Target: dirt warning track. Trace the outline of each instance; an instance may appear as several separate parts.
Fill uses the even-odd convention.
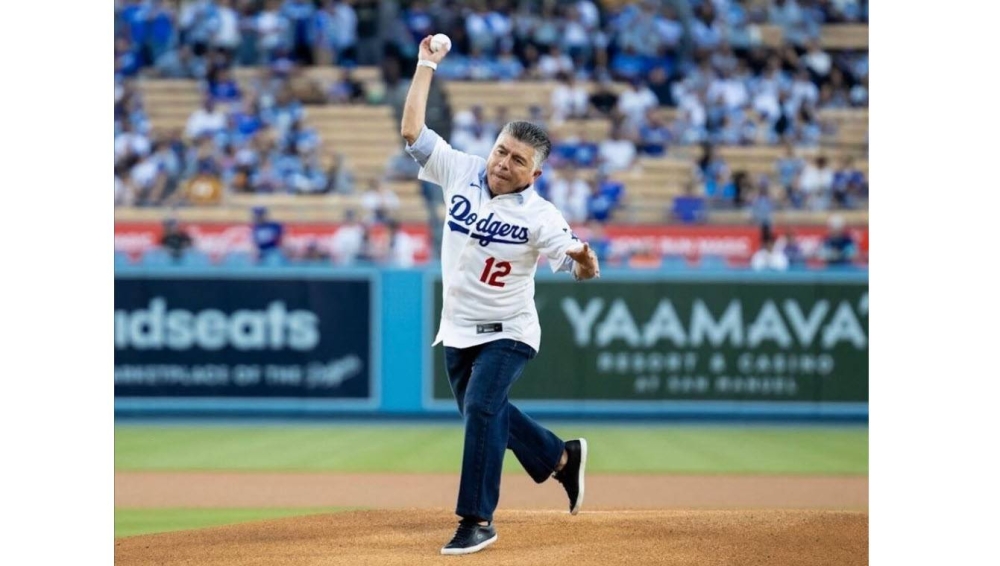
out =
[[[115,477],[115,506],[123,508],[190,507],[307,507],[434,508],[454,505],[458,488],[458,474],[359,474],[291,473],[116,472]],[[773,508],[866,510],[868,506],[868,478],[864,476],[728,476],[614,475],[590,474],[587,478],[586,509]],[[565,492],[553,480],[538,486],[523,474],[504,475],[499,509],[562,509],[566,506]]]

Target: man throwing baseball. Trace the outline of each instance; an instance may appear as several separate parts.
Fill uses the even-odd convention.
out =
[[[442,246],[443,306],[440,327],[434,346],[443,342],[449,380],[465,424],[464,451],[456,514],[462,517],[454,537],[441,549],[442,554],[469,554],[480,550],[498,540],[492,518],[498,502],[503,458],[509,448],[530,476],[539,484],[553,475],[567,491],[570,513],[575,515],[583,504],[587,442],[583,439],[564,441],[520,411],[508,399],[510,389],[539,349],[541,332],[534,301],[534,276],[540,255],[545,257],[552,270],[569,272],[579,281],[599,276],[598,260],[587,244],[578,240],[559,211],[532,188],[552,147],[544,130],[528,122],[510,122],[503,127],[487,160],[455,150],[424,123],[427,98],[434,71],[447,54],[447,46],[432,53],[430,35],[420,42],[419,60],[404,107],[401,128],[408,152],[421,166],[419,178],[442,186],[447,209]]]

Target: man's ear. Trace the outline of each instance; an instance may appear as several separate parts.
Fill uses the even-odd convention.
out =
[[[538,178],[542,173],[541,169],[536,169],[533,173],[533,181],[538,179]]]

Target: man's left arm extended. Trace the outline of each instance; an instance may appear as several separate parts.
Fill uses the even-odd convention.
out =
[[[588,244],[579,240],[572,231],[569,225],[561,215],[553,214],[541,225],[539,237],[539,250],[548,258],[550,266],[553,272],[568,271],[572,273],[575,279],[579,281],[599,277],[600,271],[598,260],[595,253],[590,249]]]

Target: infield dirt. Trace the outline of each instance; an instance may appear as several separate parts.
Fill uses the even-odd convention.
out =
[[[655,564],[670,565],[867,565],[868,545],[868,516],[866,512],[803,510],[693,510],[659,511],[645,510],[584,512],[574,517],[566,513],[543,510],[510,510],[498,512],[495,519],[499,535],[498,542],[478,554],[462,557],[441,556],[438,549],[452,535],[453,521],[450,510],[362,510],[118,539],[115,543],[115,563],[121,565],[144,564],[195,564],[209,566],[254,565],[409,565],[471,563],[481,564],[606,566]]]
[[[565,496],[558,485],[537,485],[521,476],[505,476],[500,505],[495,520],[499,535],[498,543],[480,553],[465,557],[441,557],[439,550],[453,532],[457,519],[446,506],[453,502],[457,488],[457,476],[432,474],[364,474],[144,473],[116,472],[115,507],[167,507],[364,506],[376,509],[327,514],[116,539],[115,565],[151,564],[242,565],[421,565],[471,561],[480,564],[605,566],[654,564],[675,565],[851,565],[868,563],[868,481],[866,477],[684,476],[590,475],[585,509],[575,517],[565,512]]]

